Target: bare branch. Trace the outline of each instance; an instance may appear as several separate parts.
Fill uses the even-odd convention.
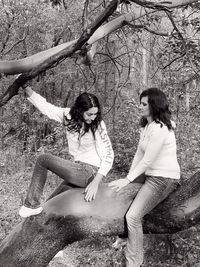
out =
[[[162,6],[162,2],[159,3],[159,2],[146,1],[142,0],[130,0],[130,1],[135,3],[146,8],[152,9],[163,10],[169,10],[167,6],[163,5]],[[170,3],[169,1],[168,3]]]
[[[100,52],[102,53],[98,52],[99,55],[103,55],[107,57],[112,61],[116,68],[119,74],[120,74],[120,71],[115,61],[115,57],[114,59],[111,55],[104,53]],[[110,60],[105,60],[100,63],[101,64],[103,64],[108,62]]]
[[[126,49],[128,54],[128,62],[129,62],[128,66],[128,70],[127,77],[124,83],[124,86],[126,84],[128,80],[130,75],[131,65],[131,60],[129,51],[129,47],[128,47],[124,33],[122,29],[121,30],[122,36],[124,40]]]
[[[89,0],[85,0],[84,5],[84,7],[82,17],[82,29],[85,30],[86,30],[88,22],[87,19],[88,21],[88,12]]]
[[[14,47],[25,40],[27,36],[28,30],[28,28],[26,28],[24,32],[23,37],[15,42],[6,52],[3,52],[3,55],[5,55],[9,53]]]
[[[196,73],[198,75],[200,73],[200,69],[197,67],[195,67],[190,57],[191,56],[188,56],[188,60],[190,64],[190,66],[194,73]]]
[[[2,48],[0,52],[1,53],[3,52],[9,39],[10,35],[10,30],[12,26],[14,19],[13,11],[10,13],[12,13],[12,17],[10,18],[9,12],[7,11],[3,0],[2,2],[3,8],[7,18],[7,24],[6,35],[2,44]]]
[[[93,9],[87,14],[89,14],[93,12],[101,6],[105,7],[105,1],[103,1]]]
[[[179,30],[176,25],[174,21],[170,12],[166,11],[166,13],[174,28],[174,29],[177,33],[179,37],[183,42],[183,43],[185,47],[185,42],[184,38]]]
[[[192,82],[192,81],[196,80],[200,78],[200,74],[196,73],[197,74],[192,75],[188,78],[187,79],[177,83],[174,84],[178,85],[185,85]]]
[[[169,32],[161,32],[155,31],[149,28],[144,25],[138,25],[132,24],[128,22],[125,22],[125,24],[132,28],[137,29],[143,29],[151,33],[156,35],[163,36],[167,37],[171,35],[170,34]]]
[[[124,56],[128,54],[132,55],[131,54],[133,53],[134,54],[138,53],[139,54],[138,52],[134,51],[128,51],[130,52],[125,52],[115,57],[112,57],[112,60],[118,61],[116,60],[119,59],[119,58]],[[100,63],[101,64],[108,62],[110,60],[105,60]],[[97,54],[102,55],[106,55],[107,57],[107,54],[102,53],[98,52]],[[116,62],[119,64],[121,63]]]
[[[184,57],[186,54],[186,52],[183,52],[181,55],[175,58],[169,63],[162,68],[165,69],[175,62],[175,61],[179,60],[179,59]]]
[[[182,6],[186,6],[193,3],[197,3],[199,0],[166,0],[162,1],[162,0],[158,2],[159,1],[153,1],[155,2],[143,0],[130,0],[128,1],[133,2],[141,6],[143,6],[147,8],[159,9],[166,10],[173,8],[182,7]]]

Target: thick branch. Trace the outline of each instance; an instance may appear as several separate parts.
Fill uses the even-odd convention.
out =
[[[7,90],[0,98],[0,106],[1,106],[8,102],[12,97],[18,93],[19,87],[26,83],[29,80],[37,76],[48,69],[52,68],[55,65],[59,64],[60,62],[68,57],[72,56],[76,51],[81,50],[95,31],[100,27],[115,10],[117,6],[121,1],[117,0],[113,0],[96,20],[88,29],[84,31],[80,38],[76,42],[72,41],[72,44],[69,48],[68,44],[67,47],[58,53],[51,57],[48,56],[46,60],[39,65],[38,67],[33,69],[29,72],[20,76]]]
[[[0,73],[11,74],[17,74],[30,71],[35,68],[36,68],[46,60],[50,58],[54,55],[74,44],[77,40],[77,39],[71,41],[46,50],[35,54],[31,56],[22,59],[16,60],[4,61],[0,61]]]
[[[96,20],[88,29],[84,31],[80,38],[76,42],[75,40],[68,44],[69,43],[58,46],[58,51],[56,47],[53,53],[53,50],[49,50],[51,56],[49,56],[48,52],[43,52],[37,54],[31,58],[34,61],[36,58],[36,64],[30,64],[30,59],[29,60],[29,68],[28,73],[24,74],[14,82],[0,98],[0,106],[1,106],[8,102],[12,97],[18,93],[19,87],[36,76],[60,63],[60,62],[68,57],[70,57],[76,52],[81,50],[86,49],[87,45],[91,45],[98,40],[103,37],[119,28],[123,26],[125,22],[129,22],[138,18],[139,17],[130,13],[122,16],[102,26],[101,26],[109,17],[115,10],[118,4],[124,1],[121,0],[112,0],[110,3],[102,13]],[[179,2],[179,5],[191,3],[196,2],[195,0],[182,0],[178,1],[174,1],[171,3],[171,7],[175,7]],[[15,68],[15,72],[16,70],[15,61],[11,62],[0,62],[0,70],[6,68],[6,64],[3,63],[7,63],[8,66],[13,65],[12,68]],[[19,70],[25,71],[27,68],[26,64],[22,64],[16,73],[22,72]],[[150,3],[152,2],[140,1],[141,5],[145,3]],[[44,57],[39,58],[37,57],[43,53],[44,53]],[[30,72],[30,65],[32,68]],[[145,13],[141,15],[147,15]],[[40,61],[41,58],[41,63],[38,64]],[[6,71],[0,71],[5,73]]]
[[[199,0],[167,0],[161,1],[163,0],[152,2],[154,1],[137,0],[130,0],[130,1],[135,3],[141,6],[143,6],[149,8],[154,8],[161,9],[166,7],[167,8],[175,8],[185,6],[194,3],[198,2]]]
[[[53,195],[43,206],[44,212],[40,215],[31,217],[25,220],[14,229],[0,244],[0,266],[14,266],[18,267],[25,266],[38,267],[43,266],[47,266],[49,262],[57,252],[69,244],[87,237],[103,236],[116,235],[123,232],[123,226],[124,216],[133,199],[141,187],[140,183],[131,183],[117,193],[104,184],[99,187],[98,193],[94,201],[90,202],[84,201],[83,193],[84,189],[77,188],[69,190],[69,186],[63,184],[55,191]],[[167,199],[158,205],[154,210],[144,217],[144,232],[149,233],[168,234],[183,230],[199,223],[200,217],[200,173],[198,172],[178,187],[176,191],[169,195]]]
[[[77,44],[75,44],[74,49],[76,51],[85,44],[97,29],[111,16],[116,9],[119,4],[124,1],[122,0],[112,0],[110,3],[102,13],[94,22],[89,28],[85,30],[77,42]]]

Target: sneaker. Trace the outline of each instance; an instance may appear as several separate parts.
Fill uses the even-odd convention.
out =
[[[123,238],[117,237],[116,241],[112,244],[112,247],[116,249],[117,249],[125,245],[126,245],[127,239],[128,238]]]
[[[42,207],[36,208],[30,208],[23,206],[22,206],[19,211],[19,215],[24,218],[29,217],[35,215],[37,215],[41,213],[43,209]]]
[[[63,250],[61,250],[53,257],[55,258],[59,258],[59,257],[63,258],[64,257],[64,253]]]

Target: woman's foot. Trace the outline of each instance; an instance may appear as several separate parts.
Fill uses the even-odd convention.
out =
[[[19,211],[19,215],[24,218],[31,217],[29,216],[37,215],[41,213],[43,209],[42,207],[36,208],[30,208],[23,206],[22,206]]]
[[[128,238],[125,238],[117,237],[116,241],[112,244],[112,247],[116,249],[117,249],[125,245],[126,245],[127,239]]]

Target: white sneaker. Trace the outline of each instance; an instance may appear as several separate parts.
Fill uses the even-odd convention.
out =
[[[37,215],[41,213],[43,209],[42,207],[36,208],[30,208],[23,206],[22,206],[19,211],[19,215],[24,218],[29,217],[35,215]]]
[[[64,255],[64,251],[62,250],[61,250],[53,257],[55,258],[62,257],[62,259]]]
[[[117,249],[125,245],[126,245],[127,239],[128,238],[123,238],[117,237],[116,241],[112,244],[112,247],[116,249]]]

